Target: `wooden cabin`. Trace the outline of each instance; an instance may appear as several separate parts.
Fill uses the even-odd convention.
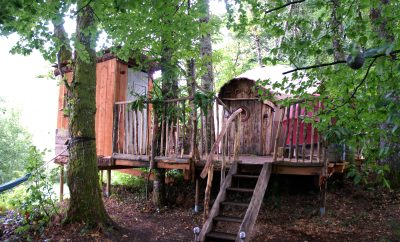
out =
[[[130,150],[132,141],[127,138],[121,140],[114,148],[113,137],[114,120],[118,117],[114,115],[126,115],[115,112],[116,105],[123,103],[127,103],[136,99],[136,95],[147,95],[152,88],[152,76],[154,68],[146,70],[138,70],[134,63],[121,61],[110,53],[106,53],[103,57],[99,58],[96,68],[96,113],[95,122],[96,140],[97,156],[100,158],[111,157],[114,149],[120,149],[120,147],[125,147]],[[58,154],[66,148],[65,141],[69,138],[68,129],[68,116],[66,99],[68,94],[65,86],[61,83],[59,93],[56,138],[56,154]],[[141,143],[136,148],[144,150],[147,145],[149,134],[149,120],[150,110],[144,109],[134,117],[141,121],[138,122],[139,136]],[[68,82],[71,82],[73,74],[71,70],[67,70],[65,74]],[[69,152],[64,152],[63,157],[59,157],[58,162],[65,162]],[[127,129],[119,130],[122,136],[132,130]],[[119,122],[123,122],[124,118]],[[122,140],[126,141],[125,144]]]

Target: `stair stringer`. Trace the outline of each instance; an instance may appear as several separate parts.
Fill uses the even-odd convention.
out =
[[[237,161],[233,161],[230,168],[228,173],[223,183],[220,188],[220,190],[214,203],[212,207],[208,217],[203,225],[199,237],[200,242],[204,242],[207,234],[208,233],[212,230],[213,224],[213,219],[219,214],[221,202],[225,201],[226,193],[226,189],[231,186],[232,178],[233,174],[237,174],[237,168],[238,166]]]
[[[249,236],[254,226],[265,194],[269,181],[271,173],[272,167],[272,163],[265,163],[261,171],[249,205],[238,232],[235,241],[238,242],[242,241],[240,238],[240,233],[245,231],[247,237]]]

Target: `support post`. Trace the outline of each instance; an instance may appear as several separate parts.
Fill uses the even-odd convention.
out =
[[[196,215],[199,211],[199,180],[200,179],[196,178],[195,185],[195,200],[194,213],[196,213]]]
[[[111,194],[111,169],[108,169],[107,172],[107,177],[106,192],[106,197],[109,197]]]
[[[60,166],[60,202],[64,201],[63,200],[64,188],[64,166],[62,163]]]

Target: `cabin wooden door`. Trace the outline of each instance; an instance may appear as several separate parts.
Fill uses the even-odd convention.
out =
[[[267,122],[269,121],[268,115],[271,115],[271,108],[261,102],[257,100],[235,100],[230,102],[231,110],[235,110],[240,107],[245,110],[241,117],[241,121],[238,123],[241,127],[240,140],[240,154],[259,155],[264,155],[269,153],[268,146],[268,127],[271,125]],[[231,132],[231,139],[234,140],[234,130],[232,127]]]

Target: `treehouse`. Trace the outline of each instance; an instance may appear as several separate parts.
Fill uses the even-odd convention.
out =
[[[199,235],[200,241],[238,241],[239,237],[251,230],[255,223],[271,174],[307,175],[317,177],[321,191],[321,212],[324,213],[326,180],[333,172],[342,172],[346,163],[332,162],[327,155],[327,149],[322,137],[308,120],[318,121],[315,112],[324,107],[318,101],[310,105],[303,105],[303,100],[296,100],[289,95],[275,91],[269,86],[262,86],[256,81],[268,79],[272,82],[281,82],[284,77],[281,73],[287,70],[288,66],[260,67],[249,71],[231,80],[221,87],[219,94],[211,100],[202,100],[211,107],[212,122],[207,122],[205,110],[195,107],[199,102],[197,95],[149,101],[137,102],[138,94],[147,96],[153,85],[152,76],[154,69],[138,70],[134,64],[123,62],[111,55],[100,59],[97,65],[96,108],[96,142],[99,169],[108,171],[107,193],[109,194],[111,170],[117,169],[133,175],[141,175],[141,171],[134,168],[145,168],[178,169],[183,171],[184,177],[196,181],[196,210],[199,203],[199,177],[207,179],[204,210],[207,218]],[[60,89],[56,147],[58,152],[64,148],[64,142],[68,138],[67,125],[68,117],[64,111],[67,92],[63,85]],[[214,173],[219,171],[221,175],[221,183],[218,195],[209,211],[210,192]],[[246,202],[236,201],[232,194],[242,193],[249,198]],[[219,224],[228,224],[223,228],[233,228],[234,232],[228,233],[219,230]],[[225,211],[235,211],[240,209],[244,210],[236,216],[226,216]],[[286,99],[290,105],[281,106],[278,101]],[[192,93],[197,93],[198,86],[192,85]],[[274,98],[264,98],[263,93],[274,96]],[[73,73],[67,72],[67,77],[70,81]]]
[[[146,70],[140,70],[136,64],[132,61],[126,62],[121,61],[110,53],[107,53],[97,60],[96,81],[96,113],[95,120],[96,142],[97,154],[100,161],[109,159],[112,155],[114,149],[113,134],[114,120],[118,118],[114,115],[126,115],[114,111],[117,106],[125,103],[129,100],[135,100],[138,95],[147,95],[152,88],[152,75],[155,69],[154,64],[148,65]],[[66,141],[69,137],[68,128],[68,113],[67,100],[68,92],[65,85],[60,85],[59,93],[56,138],[56,154],[58,154],[66,148]],[[150,110],[145,109],[133,116],[126,117],[127,121],[135,118],[137,126],[134,127],[139,131],[140,144],[134,147],[144,153],[148,152],[146,150],[148,139]],[[71,82],[73,74],[71,70],[64,68],[65,74],[68,82]],[[68,155],[68,151],[62,154],[57,160],[58,163],[65,163]],[[128,129],[120,132],[123,135],[132,131]],[[133,147],[125,145],[130,149]],[[129,140],[127,135],[125,139]],[[120,122],[125,119],[123,117]],[[121,142],[120,146],[124,145]],[[101,161],[99,165],[101,168]]]

